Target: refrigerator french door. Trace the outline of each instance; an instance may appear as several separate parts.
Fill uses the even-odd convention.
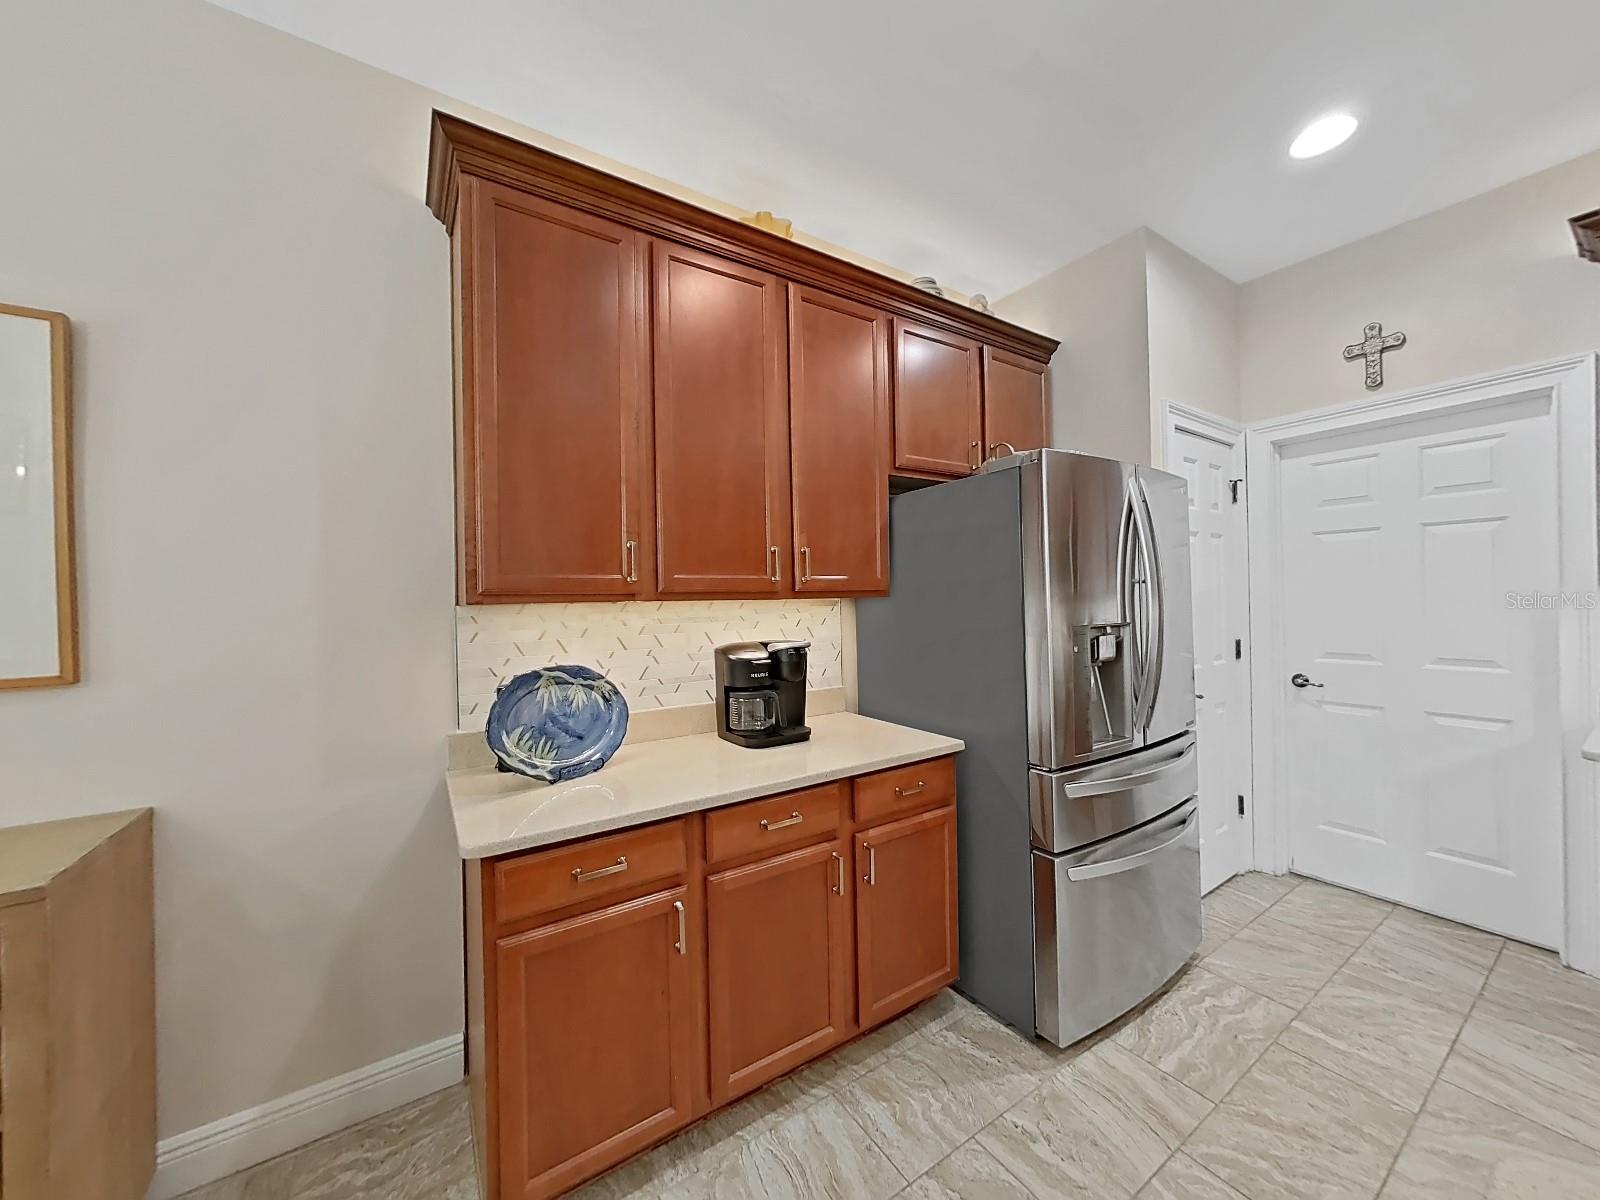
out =
[[[1064,1046],[1139,1003],[1181,967],[1199,943],[1200,922],[1187,498],[1183,480],[1151,468],[1046,449],[990,464],[981,475],[893,497],[890,517],[891,595],[857,602],[858,675],[861,712],[961,737],[967,748],[957,759],[961,975],[957,988],[1011,1024]]]

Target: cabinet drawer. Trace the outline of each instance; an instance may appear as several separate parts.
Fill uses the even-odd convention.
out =
[[[715,864],[767,850],[780,850],[831,833],[840,824],[844,802],[846,783],[838,782],[711,811],[706,815],[706,851],[708,863]]]
[[[589,839],[550,850],[534,852],[495,864],[496,915],[499,923],[509,923],[534,914],[605,897],[639,885],[683,875],[686,868],[685,822],[680,819],[625,832]]]
[[[913,813],[950,804],[955,796],[954,756],[947,756],[856,778],[854,782],[854,814],[857,822],[872,822],[891,816]]]

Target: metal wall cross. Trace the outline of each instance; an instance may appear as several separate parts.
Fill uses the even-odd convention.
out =
[[[1381,323],[1366,324],[1364,341],[1344,347],[1343,358],[1349,362],[1359,358],[1365,358],[1365,386],[1369,389],[1377,389],[1383,385],[1382,352],[1401,347],[1405,344],[1406,336],[1402,331],[1383,336]]]

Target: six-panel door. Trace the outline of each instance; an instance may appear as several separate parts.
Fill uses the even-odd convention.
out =
[[[718,1106],[816,1057],[848,1036],[851,1019],[851,892],[847,842],[836,840],[710,875],[706,881],[709,997],[711,1096]]]
[[[981,422],[980,345],[971,339],[898,318],[895,322],[894,460],[896,468],[947,476],[963,476],[973,473],[981,463]]]
[[[474,181],[472,214],[462,266],[465,389],[461,448],[462,598],[467,604],[540,596],[628,596],[638,591],[641,508],[641,406],[648,375],[644,236],[623,226],[493,183]]]
[[[1044,364],[986,346],[983,351],[984,387],[984,459],[988,459],[1042,447],[1046,444],[1046,423],[1044,377]]]
[[[958,974],[955,809],[947,807],[874,827],[856,834],[855,861],[858,892],[856,911],[856,939],[860,1025],[865,1028],[890,1017],[954,981]]]
[[[654,469],[657,530],[657,587],[663,594],[777,594],[786,582],[789,536],[789,452],[784,285],[775,276],[696,250],[656,241],[654,248]]]
[[[691,1120],[697,1016],[693,1002],[693,977],[700,960],[689,943],[688,890],[678,887],[499,940],[496,945],[501,1200],[553,1196],[651,1144]]]
[[[793,486],[794,573],[795,591],[828,594],[888,591],[887,501],[890,443],[889,317],[879,310],[800,285],[789,284],[789,400]]]

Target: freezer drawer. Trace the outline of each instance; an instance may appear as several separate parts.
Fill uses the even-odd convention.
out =
[[[1057,1045],[1066,1046],[1098,1029],[1147,998],[1182,967],[1198,947],[1201,938],[1200,867],[1197,801],[1191,797],[1170,813],[1124,836],[1070,854],[1054,855],[1033,851],[1036,1033]]]
[[[1030,834],[1034,848],[1054,853],[1072,850],[1134,828],[1170,810],[1199,791],[1194,735],[1188,733],[1161,745],[1096,765],[1060,772],[1030,771]]]

